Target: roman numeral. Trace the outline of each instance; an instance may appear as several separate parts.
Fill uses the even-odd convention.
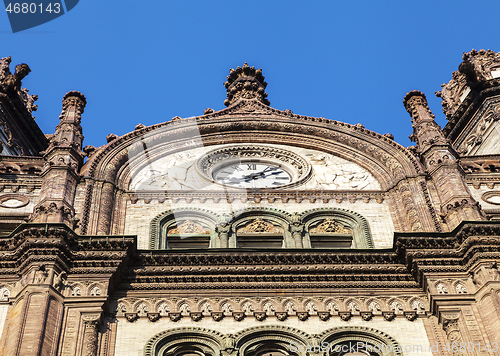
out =
[[[255,170],[257,169],[256,164],[247,164],[248,168],[248,170]]]

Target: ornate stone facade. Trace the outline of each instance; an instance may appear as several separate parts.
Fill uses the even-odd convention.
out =
[[[0,355],[62,355],[109,356],[114,355],[227,356],[454,355],[494,355],[500,336],[500,225],[496,220],[500,215],[500,147],[496,143],[500,95],[499,53],[472,50],[439,94],[449,122],[443,130],[437,125],[423,93],[412,90],[403,100],[412,120],[416,147],[403,148],[390,134],[380,135],[364,127],[270,108],[262,71],[246,65],[231,71],[226,83],[227,97],[224,110],[206,109],[198,118],[180,118],[148,127],[138,124],[134,131],[120,137],[110,134],[103,147],[83,146],[85,96],[75,90],[64,95],[60,122],[53,135],[43,135],[32,119],[35,98],[20,83],[30,67],[20,64],[13,75],[9,70],[10,58],[0,59],[0,128],[5,134],[0,159]]]

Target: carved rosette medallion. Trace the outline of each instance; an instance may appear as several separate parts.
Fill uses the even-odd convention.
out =
[[[310,177],[312,169],[310,164],[307,160],[293,152],[284,149],[273,147],[257,145],[231,145],[233,146],[221,148],[211,151],[200,157],[196,163],[196,168],[200,175],[212,183],[217,183],[214,179],[214,173],[223,167],[233,164],[241,164],[242,162],[257,163],[265,163],[280,167],[288,173],[291,177],[290,183],[278,186],[282,188],[302,183]]]

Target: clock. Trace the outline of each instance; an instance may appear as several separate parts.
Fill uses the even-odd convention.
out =
[[[266,162],[254,161],[243,161],[238,163],[237,162],[223,166],[214,171],[213,176],[214,181],[221,184],[241,188],[275,188],[289,184],[292,180],[292,175],[285,169],[281,166],[276,164]]]
[[[215,149],[206,153],[197,160],[196,169],[200,175],[211,182],[223,185],[227,187],[243,189],[273,189],[288,188],[307,181],[311,175],[311,166],[307,160],[293,152],[276,145],[234,144]]]

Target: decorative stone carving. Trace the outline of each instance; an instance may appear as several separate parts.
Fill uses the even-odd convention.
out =
[[[355,302],[351,302],[347,304],[347,310],[349,310],[352,314],[356,313],[360,311],[360,309],[359,305]]]
[[[171,321],[175,322],[181,319],[182,318],[182,314],[180,313],[175,313],[169,312],[168,315],[171,320]]]
[[[200,312],[191,312],[190,315],[191,319],[196,322],[201,320],[203,316],[204,315]]]
[[[315,303],[311,302],[308,302],[305,307],[305,310],[311,315],[317,314],[316,313],[318,309]]]
[[[257,218],[243,228],[242,228],[238,230],[238,234],[246,234],[269,233],[274,233],[279,234],[283,233],[283,229],[276,227],[269,223],[259,218]]]
[[[236,345],[236,341],[233,335],[227,335],[222,341],[222,349],[226,351],[231,351],[235,349]]]
[[[288,317],[288,313],[286,312],[276,312],[275,315],[278,320],[283,321],[287,319]]]
[[[217,322],[222,320],[224,317],[224,313],[222,312],[211,312],[211,313],[213,320]]]
[[[65,271],[62,271],[61,273],[55,276],[53,284],[54,288],[59,291],[64,287],[64,281],[66,280],[67,276]]]
[[[463,342],[463,338],[459,326],[459,316],[455,314],[455,315],[449,314],[451,315],[444,315],[442,323],[444,332],[445,331],[447,338],[451,345],[456,344],[454,345],[459,345]],[[466,355],[460,351],[459,347],[458,350],[452,350],[454,355]]]
[[[313,169],[313,175],[311,180],[306,184],[306,188],[313,189],[346,190],[379,190],[380,186],[371,173],[357,164],[351,162],[339,157],[324,153],[308,150],[306,154],[309,158]]]
[[[100,296],[101,294],[101,288],[100,290],[99,286],[95,286],[91,289],[90,294],[92,296]]]
[[[411,305],[412,309],[416,311],[417,314],[424,314],[425,312],[425,307],[423,303],[419,300],[414,300]]]
[[[309,317],[309,313],[307,312],[297,312],[296,314],[299,320],[304,321],[308,319]]]
[[[396,316],[396,313],[394,312],[382,312],[382,314],[385,320],[390,321],[394,320]]]
[[[348,234],[352,234],[352,231],[343,227],[343,226],[331,218],[326,218],[321,224],[316,227],[309,230],[310,233],[329,233]]]
[[[390,309],[396,314],[403,314],[403,307],[400,302],[395,301],[390,304]]]
[[[48,276],[45,265],[40,265],[35,273],[34,284],[44,284]]]
[[[404,314],[407,320],[412,321],[416,320],[418,316],[417,312],[406,311],[408,312],[404,312]]]
[[[160,313],[147,313],[147,315],[148,319],[152,322],[155,322],[159,320],[161,316],[160,317]]]
[[[275,311],[275,306],[270,302],[266,302],[263,307],[263,311],[267,314],[273,314]]]
[[[170,311],[169,306],[165,303],[161,303],[163,304],[160,304],[157,310],[161,317],[162,316],[166,316],[169,312]]]
[[[201,305],[200,309],[202,313],[206,314],[210,314],[211,313],[213,309],[210,303],[206,302],[205,303]]]
[[[261,321],[265,320],[267,316],[266,312],[254,312],[254,317],[255,315],[256,320]]]
[[[436,285],[436,289],[438,293],[439,294],[447,294],[448,292],[447,288],[443,283],[439,283]]]
[[[8,301],[8,300],[10,296],[10,292],[8,288],[4,287],[0,289],[0,301]]]
[[[181,314],[184,315],[189,315],[189,314],[191,311],[191,307],[186,303],[182,303],[179,307],[178,309]]]
[[[329,302],[326,307],[328,311],[332,314],[339,311],[339,309],[338,305],[334,302]]]
[[[349,310],[348,312],[339,312],[339,317],[340,315],[341,320],[346,321],[350,320],[352,316],[352,314]]]
[[[136,313],[125,313],[125,317],[129,322],[133,322],[138,319],[138,314]]]
[[[380,313],[382,311],[381,308],[380,304],[378,302],[372,301],[368,306],[368,310],[375,314],[376,313]]]
[[[459,294],[467,294],[467,290],[465,286],[461,283],[457,283],[455,286],[456,292]]]
[[[100,314],[91,314],[89,315],[83,315],[82,319],[84,326],[83,355],[88,356],[97,356],[97,350],[98,334],[100,322]]]
[[[254,308],[252,304],[249,302],[247,302],[243,304],[242,309],[246,314],[252,314],[254,312]]]
[[[223,84],[227,90],[227,99],[223,102],[227,107],[234,103],[239,99],[252,99],[261,102],[266,105],[270,105],[270,103],[265,92],[267,84],[264,80],[261,69],[255,69],[255,67],[250,67],[246,62],[242,67],[238,67],[236,69],[230,69],[230,74],[227,78],[227,81]]]
[[[186,220],[176,228],[172,229],[168,231],[168,234],[210,234],[210,230],[207,230],[203,228],[199,225],[190,220]]]
[[[297,309],[297,308],[293,302],[289,301],[284,306],[284,310],[290,315],[295,313]]]
[[[142,303],[138,306],[137,307],[137,312],[138,316],[143,317],[141,316],[146,316],[149,311],[149,310],[148,306],[144,303]]]
[[[126,312],[127,314],[127,306],[123,303],[118,303],[115,311],[116,315],[125,315]]]
[[[231,304],[229,303],[224,303],[221,307],[221,311],[225,314],[231,314],[233,312],[233,308]]]
[[[318,312],[318,316],[320,320],[325,321],[329,320],[331,316],[331,313],[329,312]]]
[[[371,320],[373,318],[373,314],[370,310],[370,312],[362,312],[360,313],[362,320],[367,321]]]
[[[245,313],[243,312],[233,312],[233,318],[237,321],[242,321],[245,317]]]

